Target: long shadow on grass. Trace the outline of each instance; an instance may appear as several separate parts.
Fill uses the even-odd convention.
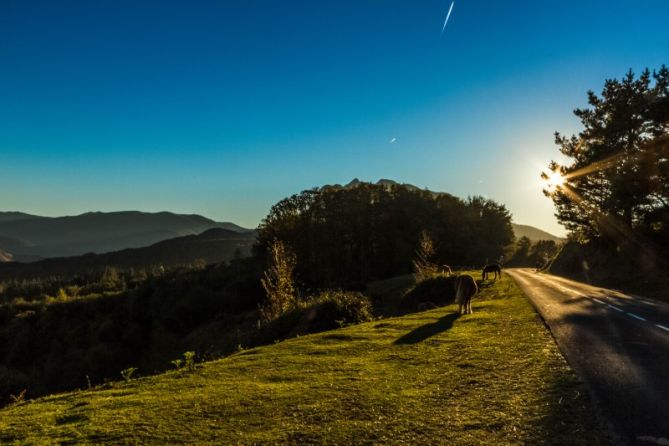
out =
[[[459,317],[459,313],[452,313],[441,318],[435,322],[421,326],[417,328],[397,339],[394,343],[395,345],[404,344],[415,344],[423,341],[431,337],[448,330],[452,327],[454,323]]]

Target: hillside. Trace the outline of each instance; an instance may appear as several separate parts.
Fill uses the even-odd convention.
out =
[[[46,217],[42,217],[25,213],[20,212],[4,211],[0,211],[0,223],[27,220],[44,218]]]
[[[535,227],[527,225],[512,223],[512,225],[516,239],[523,237],[527,237],[533,242],[544,240],[548,240],[558,242],[563,242],[565,239],[553,235],[547,232]]]
[[[510,278],[505,277],[476,298],[473,315],[456,317],[454,306],[358,325],[241,352],[227,358],[199,365],[193,372],[184,370],[16,404],[0,411],[0,441],[15,444],[92,443],[169,444],[181,443],[232,444],[322,443],[335,444],[433,444],[436,440],[451,444],[604,444],[606,439],[594,416],[584,387],[569,368],[546,330]]]
[[[73,276],[110,267],[117,267],[121,269],[144,268],[155,266],[171,267],[194,264],[197,260],[208,264],[231,260],[237,255],[244,257],[249,256],[257,234],[253,231],[240,232],[217,228],[208,230],[198,235],[190,235],[162,241],[147,247],[127,249],[103,254],[88,254],[81,256],[45,259],[31,263],[0,263],[0,278],[22,278],[41,277],[47,275]],[[11,260],[10,254],[4,253],[9,257],[7,262]],[[0,251],[0,258],[4,254]]]
[[[17,261],[30,261],[40,258],[74,256],[89,253],[102,253],[151,245],[160,241],[182,236],[198,234],[213,228],[221,228],[239,232],[248,231],[232,223],[220,223],[198,215],[183,215],[166,212],[150,213],[129,211],[108,213],[92,212],[76,216],[58,217],[42,217],[14,212],[0,213],[0,249],[12,254]]]

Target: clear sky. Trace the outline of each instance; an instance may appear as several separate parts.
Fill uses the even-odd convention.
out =
[[[542,195],[538,172],[558,153],[551,134],[579,130],[570,110],[584,105],[587,89],[600,90],[605,79],[669,62],[669,0],[456,1],[448,25],[441,31],[451,0],[346,0],[72,1],[4,0],[0,2],[0,210],[18,210],[45,215],[70,215],[93,210],[170,210],[255,226],[273,203],[286,196],[314,186],[347,182],[355,177],[372,182],[384,177],[459,196],[484,195],[506,204],[517,221],[561,234],[550,201]]]

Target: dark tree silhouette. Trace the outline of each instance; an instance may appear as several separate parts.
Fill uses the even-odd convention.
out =
[[[566,180],[565,184],[544,192],[552,198],[555,204],[559,221],[574,234],[586,240],[604,236],[612,239],[631,238],[634,233],[669,242],[669,77],[669,69],[664,66],[652,73],[646,69],[638,78],[631,71],[621,80],[607,80],[600,96],[588,91],[589,108],[575,110],[574,114],[581,120],[584,129],[577,135],[566,137],[556,133],[556,142],[561,152],[573,161],[564,167],[551,162],[550,169],[563,175]]]
[[[412,262],[423,230],[431,235],[435,251],[431,261],[437,264],[480,265],[488,258],[498,258],[513,240],[509,213],[502,205],[477,196],[464,201],[445,193],[435,193],[401,185],[374,185],[361,182],[352,187],[330,187],[319,190],[308,190],[283,200],[275,205],[260,226],[256,254],[266,256],[274,239],[281,240],[297,255],[296,278],[302,286],[313,288],[331,287],[349,289],[361,289],[368,281],[411,272],[413,268]]]

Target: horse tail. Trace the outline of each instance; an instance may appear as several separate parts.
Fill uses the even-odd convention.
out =
[[[460,276],[456,278],[455,289],[456,289],[455,302],[455,303],[459,304],[462,303],[463,299],[463,281],[461,276]]]

